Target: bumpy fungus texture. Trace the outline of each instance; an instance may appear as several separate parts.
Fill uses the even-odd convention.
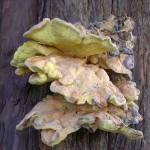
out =
[[[52,81],[57,80],[55,79],[60,79],[63,84],[67,85],[72,84],[73,81],[76,75],[77,70],[86,62],[86,59],[82,58],[83,59],[68,57],[70,56],[55,55],[51,55],[46,57],[38,56],[37,56],[26,59],[25,64],[28,68],[30,70],[33,72],[34,72],[34,74],[30,76],[29,81],[32,84],[37,84],[37,85]]]
[[[118,82],[114,85],[119,88],[119,89],[122,93],[126,99],[128,101],[126,102],[131,102],[137,100],[138,100],[138,95],[139,97],[140,92],[136,87],[136,83],[129,81],[121,81],[123,82]]]
[[[122,58],[110,56],[109,54],[105,53],[101,53],[101,54],[93,56],[90,57],[90,61],[94,64],[96,64],[100,66],[100,67],[108,70],[110,69],[117,73],[121,74],[125,74],[128,75],[129,78],[132,79],[132,72],[126,67],[125,67],[124,63],[127,63],[124,61],[131,61],[129,60],[125,60],[130,58],[126,58],[126,56],[122,56]]]
[[[85,59],[74,58],[65,56],[55,55],[51,55],[46,57],[38,56],[29,58],[25,61],[25,65],[33,72],[36,72],[30,76],[29,81],[32,84],[42,84],[46,82],[54,81],[51,85],[51,91],[55,93],[58,93],[65,96],[66,100],[73,103],[82,104],[87,103],[93,105],[97,105],[101,107],[106,106],[108,102],[112,103],[118,106],[122,105],[126,103],[126,101],[124,97],[117,87],[113,85],[104,69],[102,69],[98,68],[98,66],[83,64],[85,63]]]
[[[132,35],[132,31],[134,28],[134,21],[130,18],[126,16],[121,17],[117,18],[115,16],[111,15],[106,21],[101,22],[101,24],[100,24],[95,27],[91,27],[91,32],[97,31],[98,33],[103,35],[105,36],[109,36],[111,39],[117,46],[118,51],[95,55],[89,58],[90,62],[96,64],[105,69],[110,69],[117,73],[122,74],[127,74],[132,80],[132,74],[130,70],[131,69],[134,67],[134,61],[133,50],[135,43],[136,39],[137,38]]]
[[[97,129],[101,129],[107,131],[119,133],[123,134],[130,139],[138,139],[142,137],[143,136],[142,132],[133,129],[128,127],[128,125],[124,120],[126,116],[126,112],[124,112],[124,110],[120,108],[116,111],[113,109],[117,107],[111,104],[109,107],[105,107],[101,110],[100,108],[95,106],[91,106],[86,104],[82,106],[74,104],[68,103],[65,101],[63,96],[58,95],[54,95],[52,96],[48,96],[36,105],[24,118],[17,126],[18,131],[19,130],[23,130],[22,129],[32,125],[38,130],[42,130],[41,133],[41,138],[44,143],[50,146],[51,146],[55,145],[59,143],[67,137],[67,135],[80,129],[81,127],[86,128],[91,132],[96,130]],[[132,117],[132,113],[130,109],[129,110],[130,114],[128,116]],[[137,118],[138,122],[140,120],[139,113]],[[114,111],[113,113],[112,115],[112,111]]]
[[[131,69],[134,67],[134,59],[133,50],[136,39],[132,34],[132,30],[134,29],[134,21],[130,18],[126,16],[118,17],[111,15],[107,20],[100,23],[90,24],[89,28],[87,29],[79,22],[73,25],[57,18],[51,20],[47,18],[38,24],[34,26],[24,34],[24,36],[33,40],[26,42],[18,48],[11,63],[12,66],[16,67],[15,74],[20,75],[28,73],[32,73],[29,79],[29,83],[37,85],[41,85],[48,82],[51,82],[49,90],[60,95],[47,96],[32,109],[16,127],[19,130],[32,125],[38,130],[41,130],[41,138],[44,143],[50,146],[56,145],[66,138],[68,134],[76,131],[83,127],[88,129],[91,133],[98,129],[123,134],[130,139],[138,139],[143,137],[143,133],[141,131],[135,130],[129,127],[130,124],[137,124],[142,120],[142,116],[139,113],[139,108],[135,102],[138,98],[140,93],[135,83],[131,81],[132,77]]]
[[[11,65],[17,68],[16,73],[16,74],[21,75],[29,72],[29,71],[26,66],[25,64],[25,60],[28,58],[35,56],[47,56],[53,54],[57,54],[61,52],[59,51],[54,47],[49,47],[42,45],[35,41],[28,41],[18,48],[14,55],[14,57],[12,61],[11,60]]]
[[[72,83],[73,84],[67,85],[61,79],[55,81],[51,83],[50,88],[51,91],[55,93],[58,93],[64,96],[67,101],[72,103],[83,104],[87,103],[91,105],[95,105],[101,107],[106,107],[108,102],[113,104],[117,106],[120,106],[126,103],[126,100],[123,95],[116,86],[113,85],[104,69],[101,69],[96,66],[90,65],[84,65],[76,70]],[[67,78],[64,80],[67,81]]]

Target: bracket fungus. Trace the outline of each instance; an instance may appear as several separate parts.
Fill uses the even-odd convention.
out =
[[[32,125],[36,129],[41,131],[41,138],[44,143],[50,146],[53,146],[59,143],[67,137],[67,135],[80,129],[81,128],[85,128],[92,132],[96,131],[98,129],[115,133],[121,133],[130,139],[139,139],[143,137],[143,133],[142,132],[129,127],[132,124],[137,124],[143,119],[139,112],[139,108],[136,103],[139,97],[140,91],[136,88],[136,84],[131,81],[132,77],[132,72],[131,70],[134,66],[134,54],[133,49],[137,38],[132,35],[132,31],[134,28],[134,21],[129,17],[126,16],[118,17],[111,15],[107,20],[100,23],[91,24],[87,30],[80,22],[72,24],[58,18],[50,19],[46,18],[38,24],[33,26],[29,31],[25,32],[24,37],[31,39],[17,49],[11,62],[12,66],[16,67],[15,74],[20,75],[30,73],[29,82],[35,85],[41,85],[46,83],[50,83],[50,90],[55,94],[49,95],[36,105],[24,118],[16,127],[16,129],[21,130]]]
[[[56,47],[58,49],[64,53],[68,55],[79,57],[84,57],[89,56],[100,53],[100,52],[111,51],[116,51],[116,45],[112,43],[110,37],[106,36],[90,34],[82,34],[82,31],[81,31],[73,25],[63,20],[56,18],[52,20],[48,19],[50,18],[44,18],[43,21],[38,24],[34,26],[28,31],[25,34],[24,32],[24,37],[30,38],[43,44]]]
[[[28,68],[30,70],[33,72],[34,72],[34,74],[30,76],[29,81],[32,84],[42,84],[48,82],[53,81],[57,79],[61,79],[62,82],[67,85],[72,83],[73,82],[73,78],[75,78],[77,70],[84,64],[86,63],[86,59],[84,58],[73,58],[68,56],[56,55],[50,55],[46,57],[40,56],[31,57],[27,59],[26,58],[25,64]]]
[[[25,67],[25,64],[24,63],[26,59],[34,56],[48,56],[48,55],[60,53],[56,48],[52,47],[50,47],[42,45],[35,41],[27,41],[29,42],[25,42],[22,46],[19,47],[14,55],[14,57],[12,61],[11,60],[11,65],[19,68],[20,67]]]
[[[142,137],[144,135],[140,131],[129,128],[127,124],[124,123],[124,119],[125,115],[122,115],[118,110],[117,114],[112,114],[109,110],[112,106],[111,104],[109,107],[104,107],[103,109],[99,109],[101,108],[95,106],[91,106],[86,104],[82,106],[80,105],[68,103],[65,101],[63,96],[57,95],[52,95],[46,97],[33,108],[16,127],[18,130],[22,130],[22,129],[27,127],[33,125],[35,129],[39,130],[43,130],[41,132],[41,138],[44,143],[50,146],[51,146],[55,145],[59,143],[67,137],[67,135],[78,130],[83,127],[84,128],[86,128],[91,131],[95,131],[97,129],[101,129],[107,131],[124,134],[127,137],[131,139],[138,139]]]
[[[42,45],[35,41],[28,41],[23,44],[23,45],[18,48],[14,55],[14,57],[12,61],[11,60],[11,65],[17,68],[16,73],[16,74],[20,75],[30,72],[27,68],[25,64],[25,60],[28,58],[35,56],[47,56],[51,54],[58,54],[61,52],[59,51],[54,47],[50,47]]]
[[[106,107],[108,102],[118,106],[120,106],[126,103],[126,100],[123,95],[116,86],[114,86],[112,82],[109,80],[109,76],[107,74],[104,69],[101,69],[96,66],[90,65],[85,65],[82,67],[78,68],[78,70],[77,70],[74,78],[72,84],[68,85],[67,85],[60,79],[55,81],[51,83],[50,88],[51,91],[55,93],[58,93],[64,96],[67,101],[72,103],[83,104],[87,103],[91,105],[95,105],[101,107]],[[67,79],[64,80],[67,81]]]
[[[95,27],[98,31],[100,33],[106,36],[109,36],[113,42],[114,43],[115,43],[117,47],[117,51],[113,52],[105,53],[98,54],[90,57],[89,59],[91,63],[96,64],[105,69],[110,69],[117,73],[122,74],[127,74],[132,80],[132,72],[129,70],[132,69],[134,66],[134,62],[133,49],[137,38],[132,35],[132,31],[134,28],[134,22],[131,18],[126,16],[118,17],[118,18],[112,15],[110,15],[107,20],[102,22],[99,27]],[[94,28],[90,29],[93,30],[93,29]]]

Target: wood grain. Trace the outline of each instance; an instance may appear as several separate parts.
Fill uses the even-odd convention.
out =
[[[149,57],[150,45],[149,43],[150,39],[150,1],[148,0],[24,0],[26,1],[18,0],[0,0],[0,149],[5,150],[40,150],[38,149],[47,150],[150,150],[150,65],[149,67],[150,61]],[[22,131],[16,131],[15,127],[30,109],[47,94],[49,93],[49,85],[37,86],[32,86],[27,82],[28,76],[16,76],[14,73],[14,69],[9,64],[18,46],[22,44],[26,40],[21,35],[32,26],[40,21],[45,17],[51,18],[57,17],[73,23],[79,21],[80,21],[87,26],[89,22],[101,21],[110,14],[119,15],[126,14],[131,17],[136,21],[136,26],[134,34],[138,37],[136,47],[134,48],[136,61],[135,67],[133,71],[134,76],[134,80],[141,92],[140,98],[138,102],[142,116],[143,114],[144,120],[138,125],[134,126],[135,128],[144,131],[144,138],[140,140],[128,140],[123,136],[119,134],[113,134],[101,131],[97,131],[92,134],[84,129],[79,130],[79,131],[68,136],[68,138],[58,145],[54,147],[47,147],[41,142],[39,132],[31,127]]]

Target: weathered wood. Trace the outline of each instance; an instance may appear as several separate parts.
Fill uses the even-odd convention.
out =
[[[58,150],[146,150],[150,149],[150,105],[149,101],[150,97],[150,65],[149,52],[150,48],[149,41],[150,28],[149,24],[150,20],[150,0],[24,0],[26,1],[18,0],[0,0],[0,78],[0,149],[5,150],[35,150],[39,149]],[[37,86],[32,86],[27,82],[28,76],[21,76],[19,77],[14,74],[14,69],[9,64],[17,47],[22,44],[25,40],[21,35],[32,26],[42,20],[42,18],[47,17],[51,18],[57,17],[73,23],[80,20],[85,26],[90,22],[100,21],[106,18],[110,13],[117,15],[126,14],[132,17],[136,22],[135,34],[138,38],[135,50],[136,65],[134,71],[134,80],[137,84],[137,87],[142,91],[138,103],[140,106],[140,111],[144,118],[144,120],[139,124],[134,127],[141,130],[144,132],[144,138],[141,140],[128,140],[120,134],[112,134],[101,131],[97,131],[92,134],[88,133],[85,129],[80,130],[76,133],[69,135],[67,139],[60,144],[54,147],[46,147],[40,140],[39,132],[32,128],[25,129],[24,131],[16,131],[15,126],[34,105],[49,93],[49,85]]]

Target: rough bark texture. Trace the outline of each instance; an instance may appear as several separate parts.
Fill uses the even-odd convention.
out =
[[[147,65],[150,63],[149,55],[150,46],[148,42],[150,39],[149,35],[150,9],[150,0],[23,0],[0,0],[0,149],[5,150],[39,150],[37,149],[48,150],[150,150],[150,70],[150,66]],[[140,111],[144,118],[144,120],[139,124],[134,127],[144,132],[144,138],[140,140],[128,140],[120,134],[112,134],[101,131],[96,131],[95,133],[91,134],[87,131],[83,129],[73,134],[69,135],[67,139],[60,144],[54,147],[47,147],[41,142],[39,132],[32,128],[28,128],[22,131],[16,131],[15,127],[30,109],[47,94],[50,93],[48,89],[49,85],[37,86],[32,86],[27,82],[28,76],[17,76],[14,74],[14,70],[9,64],[17,47],[22,44],[25,40],[22,36],[25,31],[35,24],[42,20],[42,18],[47,17],[51,18],[57,17],[73,23],[80,20],[85,26],[90,22],[100,21],[106,18],[110,13],[117,15],[126,14],[134,19],[137,25],[134,33],[138,38],[135,50],[136,65],[134,71],[134,80],[141,92],[140,98],[138,102],[140,106]]]

